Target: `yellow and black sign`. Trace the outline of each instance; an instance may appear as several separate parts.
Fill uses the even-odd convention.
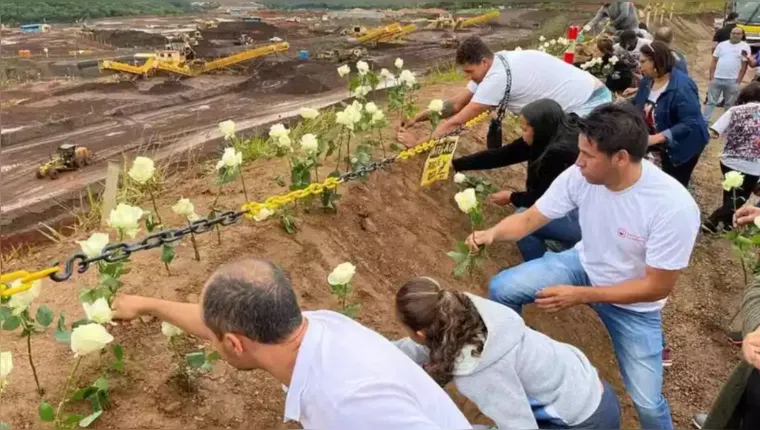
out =
[[[427,186],[435,182],[445,180],[448,178],[450,170],[452,157],[457,147],[459,136],[441,139],[431,150],[425,164],[421,182],[421,186]]]

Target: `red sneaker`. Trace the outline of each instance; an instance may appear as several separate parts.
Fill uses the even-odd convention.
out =
[[[664,347],[662,354],[662,364],[664,368],[666,368],[671,367],[673,363],[672,360],[671,355],[671,351],[669,347]]]

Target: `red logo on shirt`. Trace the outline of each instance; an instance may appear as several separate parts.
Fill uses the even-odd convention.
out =
[[[629,232],[622,228],[621,228],[617,230],[617,236],[623,239],[626,239],[641,243],[645,243],[646,241],[644,237]]]

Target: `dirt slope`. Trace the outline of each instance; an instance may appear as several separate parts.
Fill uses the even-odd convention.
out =
[[[419,188],[422,159],[416,159],[374,174],[367,182],[357,182],[341,189],[342,198],[338,216],[316,212],[297,215],[300,232],[291,237],[270,221],[260,224],[247,223],[224,230],[220,247],[212,233],[199,237],[202,263],[193,262],[190,243],[181,244],[170,277],[165,274],[156,251],[134,255],[131,274],[125,278],[124,292],[150,295],[167,299],[195,301],[207,276],[221,263],[247,255],[269,258],[289,270],[304,309],[337,308],[325,280],[332,267],[347,260],[357,265],[355,301],[362,304],[357,319],[391,338],[401,335],[392,313],[392,298],[398,286],[410,276],[434,276],[450,287],[485,295],[487,279],[500,269],[521,263],[514,244],[493,245],[485,268],[472,279],[456,280],[450,275],[453,265],[445,253],[469,232],[467,221],[453,203],[454,183],[442,183],[426,189]],[[156,320],[112,329],[117,341],[125,346],[127,358],[126,375],[111,377],[113,406],[97,424],[97,428],[198,428],[207,427],[252,428],[281,428],[283,395],[279,384],[261,372],[239,372],[222,363],[189,394],[170,382],[171,358]],[[707,407],[736,360],[737,349],[728,345],[721,333],[740,298],[740,268],[722,239],[700,237],[690,268],[684,273],[665,311],[664,323],[668,342],[674,350],[675,365],[665,375],[665,389],[678,428],[688,428],[690,413]],[[583,350],[624,399],[624,428],[637,427],[635,412],[625,394],[608,337],[597,317],[589,309],[579,308],[548,316],[529,306],[526,318],[530,325],[560,341],[571,343]],[[25,344],[3,331],[0,344],[13,351],[16,364],[0,415],[0,420],[9,422],[12,428],[36,427],[36,397],[28,364],[24,362]],[[33,339],[41,379],[48,391],[44,398],[51,403],[58,401],[67,370],[72,361],[70,352],[44,335]],[[182,224],[168,209],[179,197],[190,197],[200,212],[207,210],[214,196],[213,179],[203,175],[209,165],[197,166],[170,187],[160,200],[164,218],[173,226]],[[95,283],[95,273],[89,273],[62,284],[47,283],[38,302],[65,312],[71,321],[83,316],[76,298],[77,289]],[[698,168],[695,178],[696,198],[704,213],[713,209],[720,199],[720,176],[717,163],[718,144],[713,142]],[[252,198],[259,200],[281,189],[271,181],[288,170],[284,160],[253,162],[245,172]],[[699,84],[704,88],[705,58],[709,58],[709,28],[686,22],[690,32],[679,32]],[[77,248],[68,245],[45,248],[11,267],[40,267]],[[486,175],[503,187],[522,188],[525,168],[517,166]],[[468,153],[484,147],[483,127],[462,139],[459,153]],[[96,377],[100,364],[95,357],[86,361],[77,383],[89,383]],[[428,86],[420,99],[420,106],[461,84]],[[223,204],[236,209],[243,200],[242,188],[235,184],[222,197]],[[512,211],[489,206],[485,210],[490,224]],[[465,406],[469,418],[482,422],[475,408]]]

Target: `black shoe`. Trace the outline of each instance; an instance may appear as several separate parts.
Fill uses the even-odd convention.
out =
[[[707,234],[717,234],[718,232],[718,226],[714,225],[709,219],[701,224],[701,231]]]

